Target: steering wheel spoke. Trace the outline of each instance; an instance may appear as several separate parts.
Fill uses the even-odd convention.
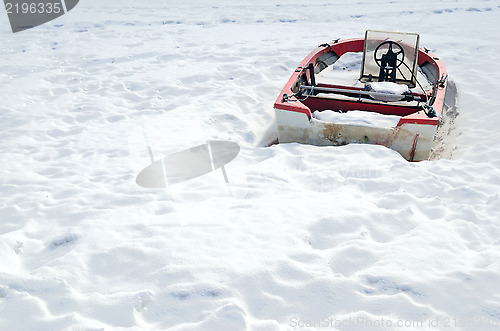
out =
[[[396,63],[397,61],[396,67],[399,67],[403,63],[405,55],[403,49],[401,45],[393,41],[385,41],[377,46],[374,52],[374,58],[378,66],[381,67],[382,65],[382,60],[389,55],[390,56],[392,55],[396,57]],[[385,51],[384,47],[387,47],[387,50],[385,54],[383,52]]]
[[[374,59],[377,65],[380,68],[379,79],[381,81],[387,80],[395,82],[396,78],[396,69],[403,64],[405,56],[403,48],[401,45],[393,41],[384,41],[377,46],[374,52]]]

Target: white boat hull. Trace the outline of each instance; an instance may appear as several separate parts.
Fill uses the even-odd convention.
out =
[[[382,145],[390,148],[396,151],[403,156],[406,160],[413,161],[427,160],[429,157],[434,136],[435,136],[437,127],[434,125],[429,125],[405,123],[391,128],[372,127],[368,126],[348,124],[340,124],[322,121],[314,118],[309,119],[307,115],[302,113],[278,109],[274,108],[277,122],[278,139],[280,143],[288,143],[293,142],[323,146],[340,146],[352,143],[358,143]]]

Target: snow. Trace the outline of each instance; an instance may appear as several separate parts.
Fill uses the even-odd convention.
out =
[[[398,84],[391,82],[372,82],[368,84],[370,90],[377,92],[391,94],[398,96],[387,95],[389,96],[383,95],[379,95],[373,96],[374,99],[382,101],[397,101],[402,99],[401,95],[402,95],[409,91],[407,85],[402,84]]]
[[[499,82],[496,61],[500,48],[500,7],[497,1],[423,1],[414,6],[406,1],[277,2],[256,0],[250,3],[221,0],[210,2],[196,0],[167,4],[162,1],[109,1],[85,0],[63,17],[33,29],[12,35],[6,15],[0,22],[1,47],[0,194],[0,330],[120,329],[217,330],[310,330],[320,326],[333,330],[441,330],[496,330],[500,321],[500,224],[500,183]],[[410,164],[393,151],[380,146],[358,145],[331,147],[285,144],[263,147],[262,140],[274,120],[273,102],[297,65],[315,46],[334,39],[363,36],[365,29],[419,32],[422,44],[441,58],[458,90],[458,113],[454,138],[448,145],[453,157]],[[226,168],[230,184],[226,185],[220,171],[161,190],[142,188],[135,183],[136,174],[150,163],[147,143],[157,158],[204,143],[208,140],[227,140],[240,144],[241,152]]]
[[[348,52],[344,54],[332,65],[319,72],[315,77],[318,83],[331,84],[333,82],[338,85],[351,86],[361,88],[365,88],[365,84],[359,80],[363,56],[363,52]],[[373,82],[369,84],[378,92],[384,92],[396,94],[402,94],[408,90],[405,85],[388,82]],[[427,78],[419,67],[417,67],[417,79],[420,84],[410,90],[410,92],[417,93],[422,93],[422,89],[426,91],[431,91],[432,87]],[[384,100],[382,95],[381,101],[390,101],[394,101],[394,97],[386,97],[387,100]]]
[[[355,110],[344,113],[340,113],[332,110],[326,110],[324,111],[317,111],[313,113],[313,117],[319,120],[327,122],[331,122],[341,124],[345,124],[366,126],[378,128],[392,128],[396,126],[401,118],[400,116],[392,115],[385,115],[372,112],[358,111]]]
[[[362,64],[362,60],[363,52],[347,52],[340,57],[334,64],[326,68],[316,75],[316,81],[319,83],[332,84],[332,81],[339,85],[358,87],[364,87],[364,84],[359,81],[360,72]]]

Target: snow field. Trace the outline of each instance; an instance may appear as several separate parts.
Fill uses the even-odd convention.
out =
[[[114,3],[87,0],[58,20],[28,31],[12,35],[6,17],[1,22],[0,154],[2,159],[0,178],[0,328],[9,330],[110,329],[229,330],[264,330],[315,329],[299,322],[333,319],[340,321],[423,321],[411,327],[392,327],[401,330],[488,330],[500,320],[499,280],[500,152],[497,109],[500,103],[497,60],[500,32],[498,3],[494,1],[423,1],[416,6],[408,1],[333,2],[273,2],[195,1],[173,4],[127,0]],[[421,44],[442,58],[458,91],[457,137],[452,142],[453,158],[409,164],[395,152],[379,146],[349,145],[337,148],[287,144],[263,147],[261,142],[274,120],[273,101],[297,64],[315,46],[333,39],[362,36],[367,28],[421,33]],[[231,185],[225,186],[220,171],[164,190],[146,190],[135,184],[135,176],[149,161],[144,130],[158,158],[179,149],[189,148],[207,139],[231,140],[241,145],[240,155],[226,167]],[[345,325],[328,329],[351,330],[374,329],[372,324]],[[454,319],[462,324],[444,325]]]

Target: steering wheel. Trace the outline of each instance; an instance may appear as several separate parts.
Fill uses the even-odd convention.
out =
[[[385,41],[377,46],[374,52],[374,58],[377,65],[382,68],[384,65],[384,67],[388,64],[392,63],[395,65],[394,69],[399,67],[403,63],[405,56],[404,50],[403,50],[402,46],[397,43],[393,41]],[[383,52],[385,50],[381,48],[388,44],[388,50],[384,55],[383,53],[378,56],[379,51]]]

